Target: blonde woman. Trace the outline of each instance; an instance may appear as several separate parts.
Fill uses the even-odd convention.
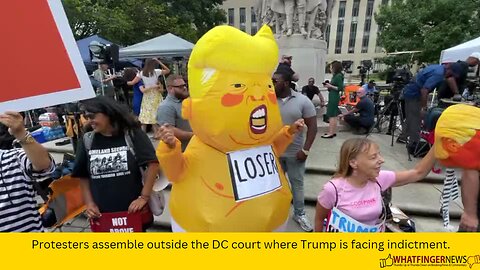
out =
[[[142,128],[145,132],[147,124],[152,124],[154,133],[155,135],[158,127],[156,120],[156,116],[159,105],[163,99],[162,94],[165,90],[159,80],[159,76],[170,74],[170,69],[159,60],[156,58],[146,60],[144,68],[133,81],[128,82],[129,85],[134,85],[141,80],[143,81],[143,85],[140,89],[143,93],[143,97],[140,111],[139,120],[142,124]],[[154,69],[157,64],[161,65],[161,69]]]
[[[366,138],[354,138],[344,142],[341,148],[339,165],[333,179],[326,183],[318,196],[315,220],[315,231],[320,232],[324,231],[324,220],[326,219],[327,227],[325,231],[358,232],[379,232],[384,231],[384,223],[385,207],[380,193],[393,186],[400,186],[421,180],[428,174],[435,161],[433,147],[425,157],[412,169],[404,171],[394,171],[380,170],[384,160],[380,153],[378,145]]]

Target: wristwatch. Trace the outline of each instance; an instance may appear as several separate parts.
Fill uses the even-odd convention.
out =
[[[309,151],[304,149],[300,150],[306,155],[308,156],[309,155]]]
[[[30,132],[27,132],[25,136],[21,139],[15,139],[13,143],[16,144],[18,144],[17,143],[21,145],[30,144],[36,142],[36,141],[33,137]]]

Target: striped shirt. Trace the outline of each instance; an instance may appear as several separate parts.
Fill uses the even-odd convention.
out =
[[[55,168],[55,163],[50,156],[51,163],[50,168],[41,172],[35,172],[30,161],[27,157],[23,149],[12,149],[10,150],[0,150],[0,232],[40,232],[44,231],[42,224],[40,215],[37,208],[37,204],[35,198],[35,192],[32,183],[35,179],[41,178],[50,175]]]

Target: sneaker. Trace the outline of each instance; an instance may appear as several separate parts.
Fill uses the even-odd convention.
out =
[[[397,143],[406,144],[407,142],[408,141],[404,138],[400,137],[398,137],[396,141]]]
[[[305,214],[300,216],[295,215],[293,216],[293,220],[299,224],[302,229],[303,230],[307,232],[312,232],[313,230],[313,228],[310,222]]]

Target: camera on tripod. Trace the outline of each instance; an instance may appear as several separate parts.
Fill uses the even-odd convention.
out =
[[[361,62],[361,66],[357,66],[357,68],[359,71],[359,72],[361,79],[361,84],[362,86],[365,82],[365,80],[368,76],[370,70],[372,69],[373,65],[372,61],[370,60],[364,60],[362,61]]]
[[[391,93],[392,94],[394,99],[398,99],[400,95],[401,92],[408,82],[412,79],[412,75],[410,71],[405,68],[400,68],[402,69],[397,69],[388,76],[387,81],[387,83],[391,83],[392,84]]]

